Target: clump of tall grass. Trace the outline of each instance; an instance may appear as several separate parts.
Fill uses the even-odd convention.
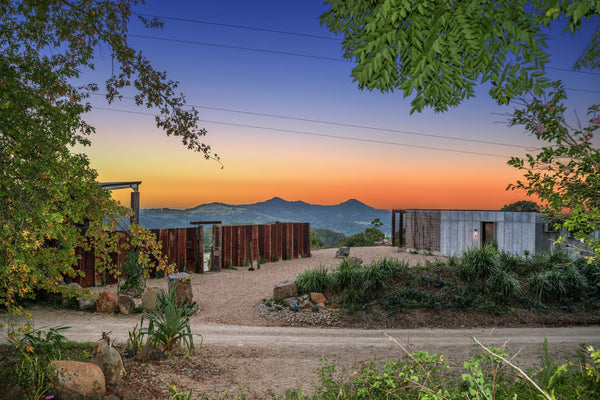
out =
[[[463,254],[460,262],[456,264],[456,272],[461,279],[468,283],[476,282],[480,278],[487,278],[494,272],[498,270],[500,266],[497,248],[494,246],[486,245],[479,248],[476,247],[466,250]]]
[[[323,292],[331,286],[331,277],[328,272],[327,268],[322,265],[316,268],[304,271],[298,275],[295,281],[297,289],[299,293]]]

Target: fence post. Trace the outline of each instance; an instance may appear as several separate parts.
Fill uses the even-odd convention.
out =
[[[223,230],[221,224],[213,224],[213,240],[211,260],[211,270],[216,271],[221,271],[222,265],[222,236]]]

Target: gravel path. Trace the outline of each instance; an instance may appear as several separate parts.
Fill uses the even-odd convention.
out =
[[[272,297],[273,289],[277,283],[288,280],[294,280],[299,273],[306,270],[321,266],[333,268],[339,265],[340,259],[335,258],[336,248],[312,251],[312,257],[300,259],[267,263],[263,264],[260,270],[248,271],[248,267],[241,267],[236,270],[224,269],[220,272],[209,272],[202,274],[191,274],[193,293],[194,299],[200,307],[200,312],[193,317],[195,322],[221,323],[225,324],[262,326],[269,325],[268,321],[258,315],[254,309],[257,302]],[[362,247],[352,248],[349,256],[361,258],[365,264],[385,257],[404,260],[413,265],[437,258],[435,257],[399,252],[397,248],[388,246]],[[167,288],[167,279],[154,279],[148,281],[147,286]],[[98,292],[104,289],[98,287],[93,290]]]

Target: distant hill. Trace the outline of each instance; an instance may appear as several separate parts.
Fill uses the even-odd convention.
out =
[[[232,205],[221,203],[209,203],[186,209],[156,208],[141,208],[140,213],[140,223],[143,227],[151,229],[162,228],[190,227],[190,221],[209,220],[220,220],[224,224],[261,224],[277,222],[309,222],[312,228],[326,228],[349,235],[364,231],[375,218],[379,218],[384,224],[381,228],[386,234],[390,234],[390,226],[391,214],[389,210],[376,209],[354,199],[335,205],[315,205],[300,201],[287,201],[277,196],[269,200],[253,204],[241,205]]]

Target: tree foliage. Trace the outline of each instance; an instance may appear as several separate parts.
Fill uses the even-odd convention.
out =
[[[384,224],[377,218],[371,222],[371,227],[366,228],[364,232],[361,232],[341,239],[336,242],[336,246],[340,247],[344,246],[351,247],[360,247],[375,246],[376,242],[382,241],[385,237],[385,235],[379,228]]]
[[[536,202],[527,200],[519,200],[521,201],[514,202],[503,206],[500,211],[526,212],[540,212],[540,207]]]
[[[543,72],[548,61],[547,40],[547,26],[560,18],[565,30],[576,31],[580,29],[582,21],[597,16],[600,9],[600,0],[568,1],[519,0],[508,2],[493,2],[482,0],[423,0],[419,1],[397,0],[325,0],[331,8],[321,16],[321,22],[336,34],[342,34],[344,57],[356,63],[351,75],[361,89],[388,91],[400,90],[406,96],[414,95],[411,111],[420,111],[426,106],[438,111],[444,111],[475,95],[476,84],[491,82],[489,93],[499,104],[508,104],[511,99],[530,91],[539,96],[549,83]],[[597,68],[599,64],[600,35],[598,30],[575,65],[579,67]]]
[[[592,144],[593,134],[600,126],[600,105],[590,106],[585,120],[572,125],[565,116],[566,108],[564,102],[566,98],[564,90],[559,86],[545,98],[526,102],[523,108],[516,111],[511,124],[522,126],[545,144],[537,154],[528,154],[524,157],[512,157],[509,164],[525,172],[524,179],[510,185],[509,188],[526,190],[528,194],[537,196],[542,202],[542,209],[555,223],[557,228],[564,227],[578,240],[587,246],[581,249],[589,256],[600,257],[600,241],[589,234],[600,230],[600,150]]]
[[[35,289],[61,290],[57,285],[64,275],[76,276],[77,248],[94,248],[98,257],[97,267],[118,275],[118,271],[109,259],[119,240],[127,240],[126,248],[140,248],[140,262],[147,266],[152,260],[159,260],[159,268],[165,268],[164,260],[160,260],[159,247],[150,233],[133,224],[130,231],[113,234],[124,212],[96,182],[97,174],[90,166],[87,156],[73,153],[73,145],[90,145],[88,137],[94,130],[83,117],[92,108],[87,100],[89,94],[100,89],[97,82],[81,83],[83,72],[94,69],[94,53],[100,47],[109,49],[114,58],[114,72],[104,83],[108,103],[118,100],[122,90],[131,87],[136,90],[135,103],[157,109],[156,124],[169,135],[179,136],[185,146],[199,152],[208,158],[216,157],[200,139],[206,132],[197,125],[197,110],[186,108],[183,96],[176,93],[177,83],[167,79],[166,74],[154,69],[143,55],[130,47],[127,41],[127,26],[135,0],[106,1],[62,0],[32,1],[0,1],[0,305],[13,309],[16,298],[30,296]],[[89,224],[85,236],[78,227]],[[148,26],[157,26],[156,21],[145,21]]]

